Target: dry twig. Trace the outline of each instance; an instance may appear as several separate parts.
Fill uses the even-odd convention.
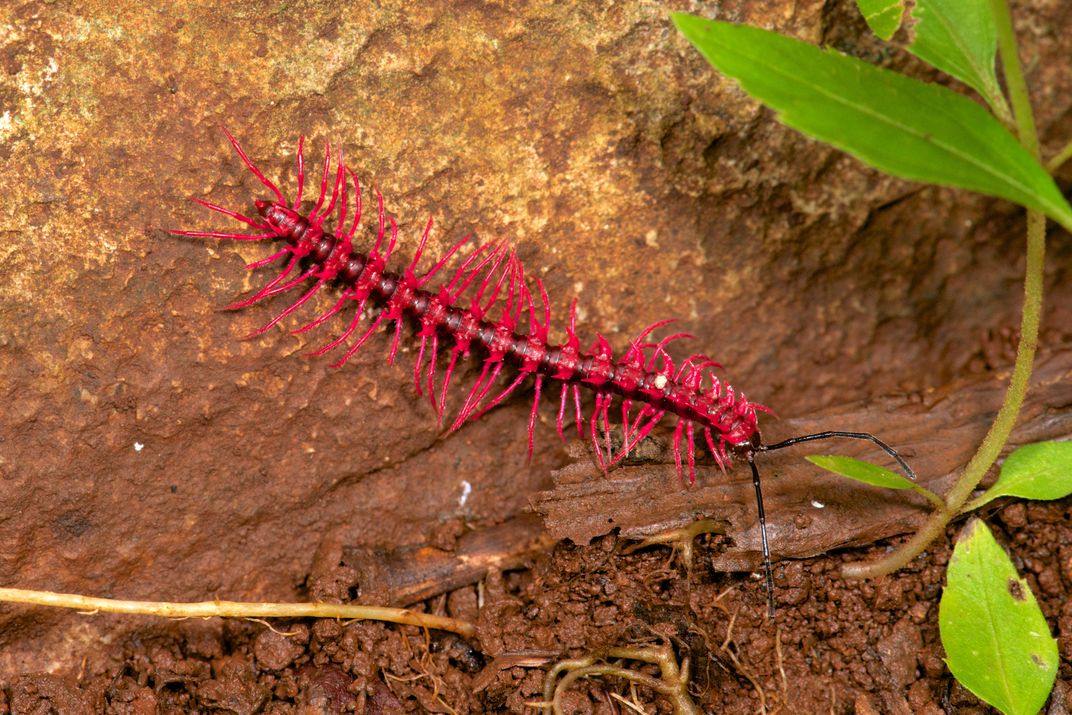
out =
[[[90,614],[103,612],[159,616],[173,618],[203,618],[214,617],[262,618],[297,617],[334,618],[349,620],[377,620],[457,633],[465,637],[475,637],[476,625],[456,619],[417,612],[408,609],[346,604],[310,603],[272,603],[224,601],[218,600],[188,603],[120,600],[86,596],[82,595],[8,588],[0,588],[0,602],[18,603],[74,609]]]

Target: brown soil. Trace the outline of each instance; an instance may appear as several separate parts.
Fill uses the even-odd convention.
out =
[[[897,541],[867,550],[779,564],[776,568],[778,615],[772,622],[766,618],[764,585],[758,578],[712,573],[708,561],[724,547],[724,537],[700,537],[691,572],[663,546],[623,556],[624,540],[609,535],[584,548],[562,543],[527,568],[492,573],[481,583],[423,603],[424,608],[478,622],[479,638],[469,643],[454,635],[368,622],[342,623],[328,621],[263,624],[237,621],[143,622],[114,640],[103,663],[70,677],[28,674],[7,685],[0,713],[257,713],[524,712],[541,699],[546,663],[618,646],[644,647],[670,643],[678,657],[691,660],[689,692],[706,713],[976,713],[991,712],[949,676],[938,639],[936,611],[950,546],[939,544],[905,571],[875,582],[845,582],[837,574],[844,561],[880,554]],[[1049,504],[1013,503],[987,512],[985,519],[1012,552],[1058,634],[1063,662],[1047,713],[1066,713],[1071,706],[1072,606],[1072,500]],[[580,681],[561,700],[566,713],[627,713],[626,702],[647,713],[670,712],[667,702],[648,689],[608,677]],[[340,587],[310,582],[310,590]]]

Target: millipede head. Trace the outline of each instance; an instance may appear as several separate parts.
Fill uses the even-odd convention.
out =
[[[731,437],[727,437],[726,441],[735,455],[743,457],[761,450],[762,440],[761,435],[755,427],[755,420],[753,416],[752,421],[743,423],[750,425],[751,430],[751,434],[739,441],[733,441]]]

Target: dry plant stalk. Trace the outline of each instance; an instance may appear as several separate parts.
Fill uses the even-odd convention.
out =
[[[600,653],[595,653],[579,658],[559,661],[549,671],[544,684],[543,701],[537,705],[546,713],[563,714],[559,699],[572,683],[580,678],[594,676],[607,676],[618,677],[645,686],[669,699],[675,715],[700,715],[701,711],[688,693],[689,671],[689,659],[685,656],[679,665],[670,645],[638,648],[626,647],[610,648]],[[642,672],[603,661],[608,659],[631,660],[653,664],[659,666],[661,677],[657,678]],[[558,681],[559,675],[565,672],[564,676]]]
[[[476,629],[474,624],[456,619],[417,612],[408,609],[346,604],[310,603],[273,603],[222,601],[218,600],[187,603],[119,600],[71,594],[8,588],[0,588],[0,602],[17,603],[74,609],[92,614],[103,612],[159,616],[173,618],[194,618],[223,617],[254,618],[305,617],[353,620],[377,620],[453,632],[466,637],[475,637]]]

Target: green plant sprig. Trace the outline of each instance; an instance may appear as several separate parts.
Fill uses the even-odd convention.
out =
[[[1020,337],[1012,373],[1003,404],[979,447],[945,498],[945,508],[937,510],[910,540],[893,554],[873,563],[854,563],[843,566],[843,574],[849,578],[874,577],[890,573],[906,565],[942,534],[951,519],[959,514],[990,468],[994,465],[1012,432],[1026,397],[1037,348],[1043,297],[1043,272],[1045,261],[1045,216],[1038,211],[1029,209],[1027,215],[1024,303],[1021,318]],[[994,18],[1001,60],[1020,142],[1035,158],[1039,159],[1039,141],[1028,92],[1021,68],[1011,17],[1006,0],[990,0],[991,13]]]
[[[950,521],[1001,496],[1054,500],[1072,494],[1072,442],[1046,442],[1019,448],[1006,459],[997,482],[980,496],[970,499],[1005,447],[1025,401],[1037,348],[1042,307],[1047,215],[1072,233],[1072,209],[1050,176],[1072,156],[1071,142],[1043,166],[1037,131],[1020,62],[1007,0],[914,0],[856,0],[873,32],[886,41],[898,33],[907,13],[913,15],[906,50],[976,90],[993,113],[947,88],[922,82],[769,31],[677,14],[673,19],[679,29],[719,71],[738,81],[745,90],[777,111],[781,122],[848,152],[876,168],[903,178],[968,189],[1010,200],[1026,207],[1026,258],[1021,337],[1004,401],[980,446],[944,497],[877,465],[839,456],[809,456],[811,462],[854,480],[886,488],[916,491],[935,507],[919,530],[895,552],[875,562],[847,564],[842,572],[845,577],[874,577],[897,571],[942,536]],[[976,695],[1006,713],[1035,713],[1044,705],[1057,671],[1056,647],[1035,599],[983,522],[974,521],[966,527],[953,552],[941,605],[940,628],[952,674]],[[999,50],[1008,98],[1002,93],[995,70]]]

